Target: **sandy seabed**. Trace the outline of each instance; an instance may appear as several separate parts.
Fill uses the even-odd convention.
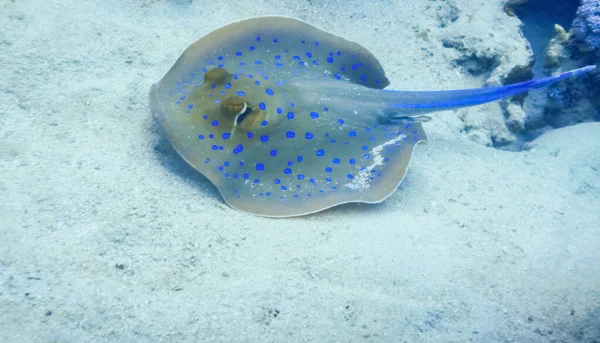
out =
[[[598,342],[600,335],[600,123],[588,123],[546,132],[522,152],[503,152],[471,141],[462,132],[462,122],[453,111],[438,112],[426,127],[431,143],[417,148],[410,172],[398,191],[380,205],[346,205],[305,217],[277,220],[247,215],[227,207],[211,183],[183,162],[161,136],[148,108],[147,94],[188,44],[216,27],[250,16],[276,14],[298,17],[331,32],[363,44],[381,60],[394,89],[450,89],[482,86],[482,79],[458,73],[439,39],[450,31],[488,38],[491,31],[506,46],[522,46],[518,20],[503,13],[500,1],[452,1],[459,14],[451,26],[439,25],[447,13],[428,1],[380,1],[363,7],[345,1],[264,1],[258,2],[150,1],[1,0],[0,11],[0,342]],[[488,105],[470,109],[470,116],[486,117]]]

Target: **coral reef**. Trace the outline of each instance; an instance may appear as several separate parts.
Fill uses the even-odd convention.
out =
[[[571,30],[572,42],[581,52],[585,52],[596,51],[596,55],[599,55],[600,47],[600,2],[597,0],[582,0],[581,4],[577,11],[577,16],[573,22]]]
[[[596,121],[600,119],[600,75],[596,72],[576,80],[569,80],[553,86],[542,92],[538,92],[527,97],[524,106],[527,116],[524,123],[526,129],[529,133],[542,131],[546,128],[558,128],[583,122]],[[571,28],[568,32],[559,25],[555,25],[556,36],[549,43],[544,55],[543,66],[547,74],[555,73],[585,65],[600,64],[600,2],[583,0],[577,11],[577,16],[574,20]]]

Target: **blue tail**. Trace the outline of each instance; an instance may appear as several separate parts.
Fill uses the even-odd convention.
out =
[[[595,69],[596,66],[592,65],[562,73],[558,75],[499,87],[492,87],[458,90],[436,91],[382,91],[391,93],[387,96],[390,102],[389,105],[395,108],[402,109],[393,118],[400,117],[405,114],[407,115],[424,113],[453,108],[471,106],[489,102],[506,97],[523,93],[531,89],[544,87],[561,80],[583,74]]]

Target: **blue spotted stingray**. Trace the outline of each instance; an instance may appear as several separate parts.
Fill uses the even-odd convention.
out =
[[[224,199],[231,207],[257,215],[283,217],[304,215],[349,202],[377,203],[383,201],[395,191],[406,174],[416,145],[427,140],[421,123],[430,119],[423,115],[434,111],[480,104],[520,93],[593,70],[594,65],[550,77],[499,87],[441,91],[405,91],[383,90],[389,82],[379,61],[364,47],[292,18],[268,16],[252,18],[229,24],[207,34],[188,47],[164,77],[152,87],[150,94],[152,108],[177,152],[192,166],[204,175],[217,187]]]

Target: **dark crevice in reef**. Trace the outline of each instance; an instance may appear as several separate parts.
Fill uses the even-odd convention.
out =
[[[598,17],[597,0],[507,0],[504,9],[507,14],[517,16],[523,23],[522,34],[530,43],[533,55],[533,67],[527,75],[516,71],[515,78],[508,77],[505,84],[523,81],[522,77],[531,78],[539,78],[587,65],[600,64],[600,50],[596,44],[598,40],[596,30]],[[504,106],[507,128],[517,136],[520,143],[525,145],[517,149],[526,148],[528,143],[547,131],[584,122],[597,121],[600,115],[598,96],[600,89],[598,81],[598,73],[590,73],[574,79],[562,81],[545,88],[531,91],[525,96],[514,98]]]
[[[576,15],[576,12],[580,2],[579,0],[556,0],[552,1],[544,0],[536,0],[522,1],[512,7],[513,12],[523,23],[523,34],[531,45],[534,57],[534,63],[533,72],[536,77],[543,76],[542,72],[543,68],[544,52],[550,41],[556,34],[554,25],[558,24],[568,31]]]

